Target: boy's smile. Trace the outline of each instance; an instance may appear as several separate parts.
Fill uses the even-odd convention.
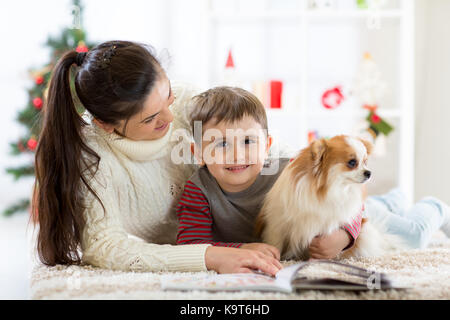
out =
[[[235,173],[239,173],[245,170],[251,166],[249,165],[235,165],[237,166],[226,167],[225,169],[231,172]]]
[[[239,192],[244,190],[252,185],[261,171],[270,146],[269,140],[266,133],[258,122],[250,116],[245,116],[240,120],[230,123],[223,121],[215,124],[215,118],[203,125],[202,156],[202,164],[206,165],[210,173],[216,180],[222,189],[227,192]]]

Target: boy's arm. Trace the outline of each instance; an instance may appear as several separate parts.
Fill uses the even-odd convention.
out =
[[[357,216],[353,218],[353,220],[351,224],[344,225],[343,228],[347,231],[350,236],[350,243],[342,250],[347,250],[353,246],[356,240],[359,235],[361,228],[362,217],[362,213],[364,210],[364,205],[361,211]]]
[[[243,243],[233,243],[217,242],[213,241],[212,232],[212,224],[213,222],[208,201],[200,189],[195,184],[190,181],[187,181],[182,195],[176,209],[179,222],[177,240],[177,244],[211,244],[215,246],[232,247],[239,248]]]
[[[354,245],[355,241],[359,234],[361,227],[362,216],[361,213],[356,217],[354,218],[352,223],[348,224],[328,235],[316,236],[312,241],[309,247],[309,251],[312,258],[317,259],[332,259],[336,257],[339,253],[350,248]]]
[[[363,213],[365,209],[364,204],[359,214],[355,217],[354,216],[353,220],[351,224],[344,225],[342,228],[347,231],[350,239],[350,243],[343,249],[343,251],[348,249],[352,247],[354,244],[360,232],[362,223],[362,213]],[[368,195],[367,188],[366,184],[362,184],[362,191],[363,201],[365,201],[366,200]]]

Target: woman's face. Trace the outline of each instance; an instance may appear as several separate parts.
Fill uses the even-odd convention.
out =
[[[118,127],[114,128],[119,132],[123,134],[129,139],[137,141],[146,140],[155,140],[163,137],[168,131],[170,123],[173,121],[173,116],[169,108],[175,99],[174,95],[172,91],[170,82],[166,75],[162,74],[156,82],[152,90],[145,101],[142,111],[129,119],[124,133],[125,120],[121,121]]]

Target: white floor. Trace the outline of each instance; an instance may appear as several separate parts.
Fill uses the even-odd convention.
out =
[[[31,253],[31,241],[33,230],[33,226],[28,224],[29,215],[25,213],[20,213],[7,218],[0,215],[0,299],[29,299],[30,296],[29,289],[31,266],[30,251]]]

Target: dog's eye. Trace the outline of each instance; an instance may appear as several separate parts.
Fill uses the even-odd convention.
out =
[[[354,159],[350,159],[352,160],[348,161],[347,165],[349,168],[353,168],[357,165],[357,161]]]

